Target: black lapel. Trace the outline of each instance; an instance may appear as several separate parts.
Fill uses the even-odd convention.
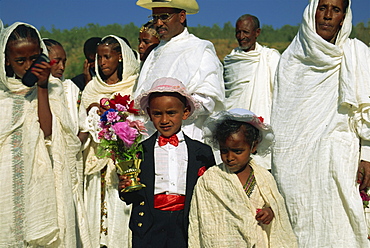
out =
[[[156,131],[152,136],[145,141],[143,142],[144,148],[144,155],[145,163],[144,161],[145,166],[142,170],[141,174],[142,178],[141,177],[142,182],[146,185],[145,194],[146,192],[146,199],[148,199],[148,203],[151,208],[154,208],[154,180],[155,176],[154,157],[154,148],[156,140],[157,135]]]
[[[198,148],[197,143],[192,140],[184,134],[185,141],[187,145],[188,153],[187,177],[186,182],[186,205],[187,205],[191,202],[188,202],[191,197],[192,191],[198,177],[198,172],[199,166],[196,159],[197,152]]]

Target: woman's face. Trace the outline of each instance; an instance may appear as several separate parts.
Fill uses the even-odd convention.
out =
[[[39,44],[36,40],[32,39],[23,39],[19,40],[16,40],[8,42],[6,52],[6,66],[10,66],[13,70],[17,78],[22,78],[26,72],[42,51]]]
[[[155,36],[151,35],[151,34],[145,31],[144,31],[139,34],[139,41],[138,50],[140,55],[140,59],[141,61],[145,61],[145,60],[151,51],[152,50],[159,44],[159,39]]]
[[[66,56],[65,50],[61,46],[57,45],[50,47],[49,52],[49,56],[50,60],[54,60],[55,62],[51,67],[51,75],[57,78],[62,78],[65,69],[66,59],[67,61]]]
[[[317,7],[315,16],[316,28],[316,33],[324,39],[329,42],[334,43],[336,36],[342,25],[345,17],[344,6],[343,0],[320,0]]]
[[[105,75],[107,79],[111,77],[113,75],[117,76],[117,70],[119,65],[119,61],[122,60],[122,54],[112,49],[112,44],[106,45],[108,44],[100,44],[97,49],[97,53],[98,65],[100,68],[103,74]]]

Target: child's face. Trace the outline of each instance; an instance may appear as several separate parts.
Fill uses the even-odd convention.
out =
[[[159,42],[159,40],[156,36],[152,35],[148,32],[146,31],[144,31],[139,34],[139,40],[138,51],[140,55],[140,59],[141,61],[145,61],[145,60],[151,51],[152,50],[156,47]]]
[[[147,111],[149,114],[150,118],[153,123],[155,127],[163,136],[168,137],[176,133],[181,129],[182,121],[187,119],[190,113],[188,107],[184,107],[184,105],[177,97],[171,96],[159,96],[151,99],[149,103],[149,107]]]
[[[98,64],[103,74],[108,78],[113,75],[117,73],[117,69],[119,64],[119,60],[122,59],[122,55],[116,51],[112,49],[112,45],[100,44],[97,49],[97,54]]]
[[[10,41],[7,46],[6,59],[6,65],[11,66],[14,72],[18,78],[22,78],[26,72],[30,67],[35,59],[38,57],[41,52],[41,48],[37,42],[31,39],[23,39],[21,40]]]
[[[223,144],[223,142],[219,142],[221,157],[224,164],[229,168],[231,172],[236,172],[242,169],[248,162],[250,158],[250,154],[256,152],[256,145],[251,149],[250,145],[246,141],[243,131],[239,131],[229,136]]]
[[[65,51],[62,46],[57,45],[50,47],[49,56],[50,60],[55,60],[56,62],[51,67],[51,73],[54,77],[59,78],[61,78],[63,75],[65,68],[66,60],[66,55]]]

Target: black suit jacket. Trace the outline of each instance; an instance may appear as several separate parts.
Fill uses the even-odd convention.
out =
[[[147,187],[138,191],[130,193],[120,193],[121,198],[128,204],[133,204],[133,207],[130,220],[130,228],[134,233],[142,238],[152,225],[156,225],[153,223],[154,207],[154,181],[155,176],[154,157],[154,150],[157,134],[156,133],[142,143],[144,152],[144,159],[141,164],[141,173],[139,174],[140,182],[145,184]],[[186,195],[184,207],[184,226],[186,233],[189,222],[188,218],[191,199],[194,187],[198,179],[198,172],[200,168],[204,166],[208,168],[216,163],[215,162],[212,150],[209,146],[195,140],[192,140],[184,134],[184,138],[187,145],[188,153],[188,162],[186,184]]]

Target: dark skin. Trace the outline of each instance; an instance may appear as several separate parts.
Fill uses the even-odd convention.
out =
[[[39,44],[37,40],[29,38],[30,39],[23,39],[11,41],[7,44],[6,61],[6,66],[11,66],[17,78],[22,78],[33,62],[38,56],[42,51]],[[51,68],[50,64],[45,62],[40,63],[42,64],[37,64],[36,67],[32,68],[32,73],[37,76],[38,80],[37,85],[37,93],[38,103],[37,107],[40,127],[44,133],[44,136],[47,137],[52,134],[52,116],[49,103],[48,90],[48,79],[50,74]]]
[[[225,142],[219,142],[221,158],[223,162],[229,169],[229,170],[237,175],[242,185],[245,185],[251,173],[252,169],[249,164],[250,158],[250,154],[256,152],[257,143],[253,143],[250,145],[246,140],[244,134],[244,130],[240,130],[236,133],[233,133],[227,138]],[[258,209],[255,217],[258,223],[269,225],[274,217],[274,213],[270,207],[267,207],[262,209]]]
[[[366,188],[370,187],[370,162],[361,160],[359,166],[357,174],[357,181],[360,185],[359,189],[362,190],[366,189]]]
[[[181,11],[180,13],[176,13],[174,8],[158,7],[160,8],[153,8],[152,11],[153,14],[161,14],[166,13],[173,14],[167,20],[163,21],[159,19],[154,24],[155,27],[162,41],[163,40],[168,41],[179,34],[183,32],[184,28],[183,23],[184,23],[186,19],[186,15],[185,11]]]
[[[95,54],[90,54],[89,56],[88,54],[89,60],[85,59],[83,67],[83,71],[85,83],[87,85],[92,79],[92,75],[91,77],[90,70],[91,68],[95,68]],[[91,62],[88,61],[90,60]]]
[[[171,96],[159,96],[151,99],[147,111],[155,127],[162,136],[168,137],[179,132],[181,128],[182,120],[186,120],[190,113],[190,108],[182,103],[178,98]],[[131,184],[132,180],[128,179],[128,177],[123,175],[119,175],[119,179],[120,181],[118,187],[120,191]]]
[[[139,34],[139,41],[138,50],[140,55],[140,59],[141,61],[145,61],[150,52],[159,44],[159,39],[155,36],[146,31],[144,31]]]
[[[119,179],[118,190],[120,191],[131,185],[132,181],[131,179],[128,179],[128,177],[124,175],[118,175]],[[140,181],[140,178],[137,178],[137,181]]]
[[[122,58],[122,54],[112,49],[112,45],[108,45],[102,44],[98,46],[97,51],[98,64],[101,69],[102,69],[104,74],[107,78],[104,83],[111,84],[115,84],[119,81],[118,72],[118,61],[123,59]],[[105,111],[100,105],[101,104],[96,102],[90,104],[87,109],[88,113],[92,107],[97,107],[100,109],[97,111],[98,115],[102,115]]]
[[[265,207],[267,208],[258,209],[255,217],[256,219],[259,223],[267,225],[270,224],[274,217],[274,213],[271,208],[272,207]],[[246,182],[250,175],[251,171],[251,167],[248,165],[243,171],[237,174],[238,177],[243,186]]]
[[[338,33],[342,26],[345,16],[344,4],[343,0],[320,0],[317,8],[315,16],[316,28],[316,32],[324,39],[329,42],[334,44]],[[370,162],[361,160],[358,167],[357,176],[357,183],[361,184],[358,189],[363,190],[370,187]]]

